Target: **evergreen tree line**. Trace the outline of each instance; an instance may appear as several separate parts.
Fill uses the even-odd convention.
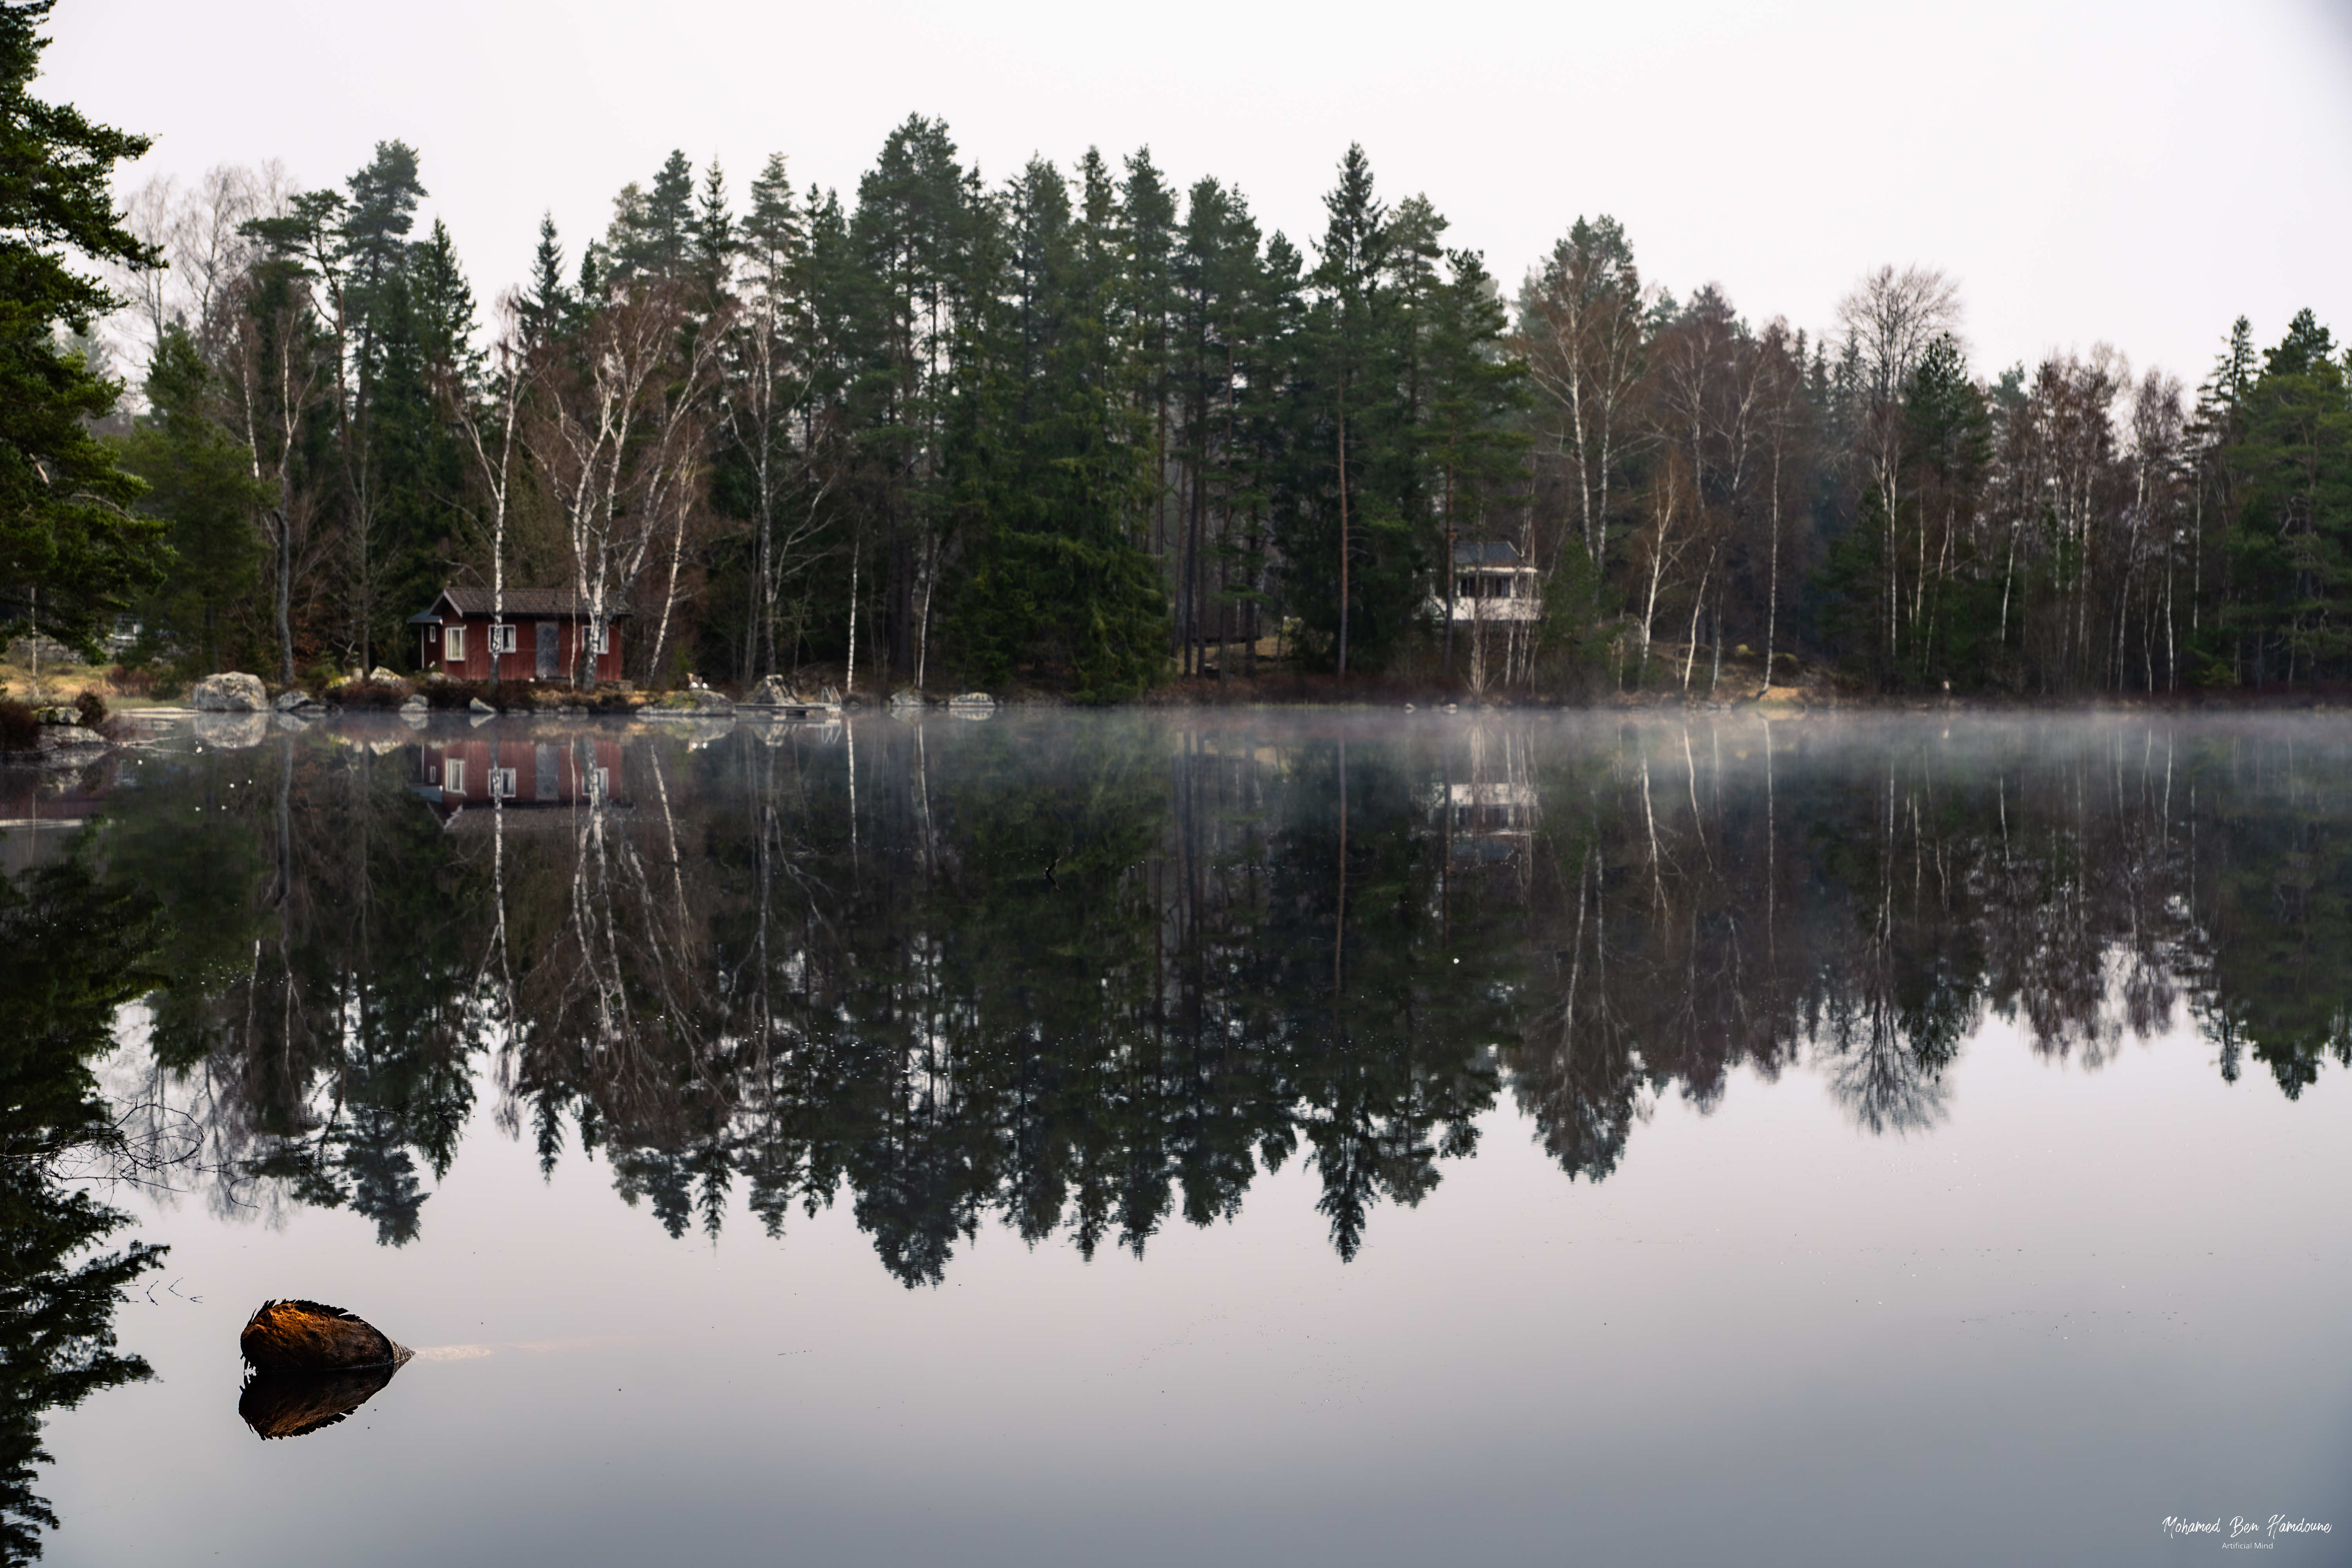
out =
[[[2305,683],[2352,674],[2352,362],[2306,310],[2265,351],[2242,319],[2196,391],[2101,348],[1986,376],[1967,362],[1956,288],[1933,270],[1881,268],[1855,285],[1826,333],[1749,322],[1713,287],[1681,300],[1643,279],[1620,224],[1580,218],[1510,300],[1425,197],[1382,201],[1361,148],[1348,150],[1309,246],[1262,230],[1239,189],[1211,177],[1179,189],[1144,151],[985,182],[933,119],[895,129],[852,195],[793,184],[778,155],[735,197],[722,170],[673,154],[576,253],[545,219],[527,283],[481,310],[442,226],[416,233],[425,188],[415,152],[389,142],[338,190],[301,191],[272,170],[139,192],[128,225],[170,268],[125,272],[149,352],[143,412],[121,449],[169,542],[169,575],[136,606],[148,655],[197,671],[259,667],[285,680],[415,657],[403,622],[445,584],[569,586],[598,619],[627,610],[634,677],[750,681],[819,665],[867,695],[898,686],[1028,685],[1112,700],[1173,676],[1251,674],[1276,649],[1301,667],[1561,696],[1625,686],[1744,695],[1801,658],[1832,658],[1877,689],[2053,694]],[[1541,615],[1491,622],[1447,616],[1458,546],[1501,542],[1534,567]]]

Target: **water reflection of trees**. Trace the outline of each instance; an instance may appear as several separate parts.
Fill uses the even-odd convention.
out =
[[[249,783],[206,763],[121,814],[110,840],[182,913],[174,985],[154,1000],[156,1061],[203,1110],[221,1162],[241,1173],[223,1201],[350,1204],[394,1244],[416,1233],[427,1173],[446,1172],[479,1083],[551,1169],[568,1145],[610,1161],[618,1190],[675,1234],[718,1228],[738,1188],[771,1234],[845,1195],[899,1279],[937,1281],[959,1241],[995,1216],[1024,1237],[1142,1249],[1163,1225],[1232,1215],[1258,1172],[1304,1161],[1338,1250],[1352,1255],[1377,1205],[1426,1194],[1505,1086],[1570,1175],[1606,1177],[1660,1094],[1714,1105],[1738,1067],[1767,1076],[1810,1064],[1862,1128],[1899,1134],[1941,1121],[1950,1061],[1988,1015],[2011,1019],[2042,1054],[2092,1067],[2186,1013],[2217,1043],[2226,1078],[2254,1060],[2291,1096],[2346,1056],[2346,754],[2260,730],[1776,725],[1607,726],[1468,720],[1382,734],[1339,718],[1178,724],[1114,720],[734,733],[704,744],[477,731],[469,782],[528,763],[566,784],[466,800],[428,783],[430,748],[285,741]]]
[[[36,1489],[36,1467],[49,1458],[39,1439],[47,1411],[73,1407],[90,1394],[152,1375],[143,1358],[118,1351],[112,1321],[119,1293],[160,1262],[163,1249],[133,1241],[116,1252],[92,1253],[131,1216],[100,1201],[79,1175],[135,1168],[142,1152],[125,1135],[121,1110],[102,1097],[90,1065],[111,1047],[117,1012],[153,983],[159,912],[152,898],[91,870],[84,857],[71,854],[63,861],[0,879],[0,1563],[27,1563],[41,1556],[40,1529],[58,1522]]]

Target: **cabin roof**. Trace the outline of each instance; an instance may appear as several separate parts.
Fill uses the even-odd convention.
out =
[[[1458,541],[1454,546],[1454,561],[1457,567],[1477,567],[1506,568],[1525,566],[1526,563],[1518,549],[1507,541],[1482,540],[1478,541]]]
[[[587,619],[589,615],[585,600],[572,588],[509,587],[503,593],[503,615],[509,619]],[[490,589],[473,587],[445,588],[427,609],[409,618],[410,624],[438,623],[450,618],[444,609],[461,618],[492,616],[495,597]],[[607,607],[608,621],[630,617],[626,606],[616,603]]]

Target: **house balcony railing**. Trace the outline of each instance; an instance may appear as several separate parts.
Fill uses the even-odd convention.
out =
[[[1452,604],[1452,620],[1458,625],[1477,623],[1495,624],[1534,622],[1542,618],[1541,599],[1535,597],[1455,597]],[[1433,596],[1426,605],[1430,614],[1443,616],[1447,612],[1443,598]]]

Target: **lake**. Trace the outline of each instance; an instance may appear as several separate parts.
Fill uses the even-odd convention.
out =
[[[45,1497],[61,1528],[16,1537],[49,1563],[2154,1563],[2261,1543],[2282,1563],[2352,1562],[2352,728],[2332,717],[1703,717],[1015,710],[822,724],[208,720],[72,774],[0,773],[19,1066],[11,1068],[12,1288],[1,1306],[14,1511]],[[338,1420],[267,1442],[241,1416],[237,1330],[274,1296],[350,1308],[419,1354]],[[109,1323],[131,1368],[74,1383]],[[116,1134],[59,1156],[59,1126]]]

